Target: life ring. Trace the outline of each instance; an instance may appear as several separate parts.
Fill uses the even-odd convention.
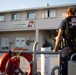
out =
[[[28,45],[30,45],[30,40],[27,40],[26,43]]]
[[[1,74],[5,73],[6,64],[9,59],[9,53],[4,53],[0,59],[0,74]],[[26,59],[29,63],[29,69],[30,67],[28,74],[26,75],[32,75],[32,70],[33,64],[30,64],[30,63],[33,59],[33,55],[29,53],[30,54],[21,53],[20,56],[23,56],[25,59],[26,57]],[[14,50],[25,50],[22,48],[19,49],[15,48],[11,49]],[[16,55],[16,53],[13,54]]]

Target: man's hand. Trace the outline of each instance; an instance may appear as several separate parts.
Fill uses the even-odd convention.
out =
[[[53,50],[53,52],[58,52],[55,50]]]

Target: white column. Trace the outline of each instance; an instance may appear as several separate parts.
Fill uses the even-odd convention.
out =
[[[51,65],[50,60],[50,55],[48,54],[41,54],[41,75],[51,75],[51,70],[50,63]],[[51,47],[47,47],[43,48],[42,46],[41,51],[51,51]]]
[[[39,42],[39,32],[38,28],[35,32],[35,41],[38,42]],[[39,47],[37,43],[36,51],[37,50],[39,50]]]

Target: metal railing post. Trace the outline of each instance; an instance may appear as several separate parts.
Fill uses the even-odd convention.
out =
[[[59,53],[58,56],[58,61],[59,71],[58,75],[62,74],[61,73],[61,53]]]
[[[70,60],[71,61],[73,61],[73,57],[76,56],[76,53],[75,53],[71,55]]]
[[[33,52],[34,50],[33,57],[33,74],[31,75],[36,75],[36,68],[37,70],[36,65],[36,50],[37,42],[35,42],[33,46]]]

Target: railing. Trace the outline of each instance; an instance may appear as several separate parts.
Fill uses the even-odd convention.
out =
[[[53,51],[36,51],[37,42],[34,43],[34,45],[33,45],[33,51],[30,51],[30,50],[23,50],[22,53],[30,53],[33,54],[33,74],[32,75],[36,75],[36,54],[58,54],[58,57],[59,57],[59,63],[58,64],[59,64],[59,68],[57,67],[56,69],[59,69],[58,72],[60,72],[60,52],[53,52]],[[0,53],[9,53],[10,52],[10,50],[0,50]],[[19,53],[20,50],[11,50],[11,53]],[[57,74],[60,75],[60,73]],[[54,75],[53,73],[52,75]],[[55,67],[54,68],[55,68]]]
[[[76,56],[76,53],[75,53],[71,55],[70,60],[71,61],[73,61],[73,57]]]

